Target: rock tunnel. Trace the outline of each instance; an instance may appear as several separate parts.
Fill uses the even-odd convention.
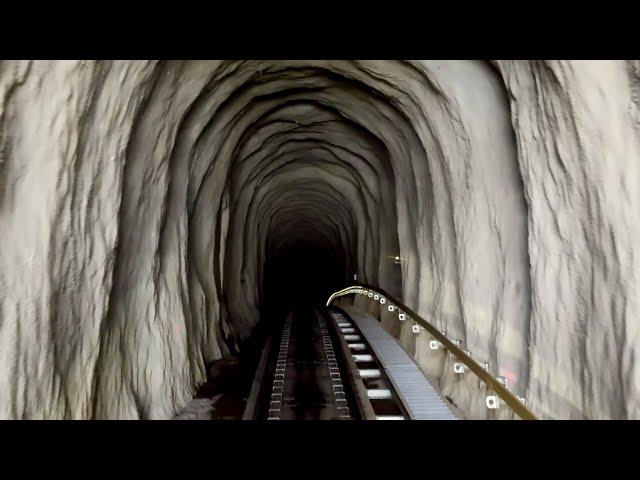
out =
[[[354,279],[385,289],[490,365],[540,418],[577,419],[640,418],[640,304],[637,292],[640,285],[640,63],[636,61],[282,61],[4,61],[0,62],[0,419],[163,419],[175,417],[211,375],[211,364],[243,355],[256,332],[292,304],[318,304]],[[421,366],[429,360],[420,339],[403,326],[396,335]]]

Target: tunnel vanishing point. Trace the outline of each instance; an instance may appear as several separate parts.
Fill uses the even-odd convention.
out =
[[[202,394],[230,364],[230,378],[248,378],[241,401],[248,402],[261,363],[269,379],[269,407],[286,403],[288,378],[299,378],[307,399],[323,396],[323,382],[309,388],[307,374],[288,369],[291,356],[341,372],[341,390],[331,401],[335,408],[358,389],[350,382],[348,347],[339,334],[353,332],[372,348],[366,356],[375,368],[354,370],[362,376],[393,374],[383,363],[367,328],[383,328],[460,418],[504,418],[484,407],[488,393],[472,374],[452,370],[451,350],[430,348],[433,335],[412,320],[420,316],[492,374],[541,419],[640,419],[640,61],[4,61],[0,62],[0,419],[174,419],[197,400],[213,413],[224,394]],[[323,311],[329,296],[347,286],[357,290]],[[266,338],[279,353],[270,360],[264,352]],[[414,318],[398,321],[398,308],[413,312]]]

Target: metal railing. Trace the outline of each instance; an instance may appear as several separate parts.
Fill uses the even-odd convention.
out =
[[[410,319],[430,333],[438,342],[468,368],[472,371],[495,392],[498,397],[506,404],[521,418],[527,420],[536,420],[537,418],[516,395],[510,391],[486,369],[478,363],[445,335],[425,319],[381,288],[358,282],[354,282],[354,284],[332,294],[327,301],[327,307],[338,297],[355,294],[360,294],[369,297],[379,297],[375,301],[387,306],[388,310],[392,312],[397,311],[400,320],[406,320]]]

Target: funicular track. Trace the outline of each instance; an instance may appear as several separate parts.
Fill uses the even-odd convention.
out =
[[[297,310],[288,314],[278,335],[268,340],[259,365],[243,419],[268,420],[348,420],[403,419],[408,418],[400,400],[376,358],[368,352],[366,344],[356,332],[354,325],[339,309],[333,308]]]

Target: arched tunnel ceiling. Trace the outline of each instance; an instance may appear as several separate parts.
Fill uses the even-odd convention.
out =
[[[260,320],[266,260],[304,241],[333,251],[345,281],[357,277],[393,292],[450,336],[461,339],[479,361],[487,361],[542,417],[638,417],[636,361],[640,330],[633,325],[638,312],[635,252],[637,167],[631,165],[639,153],[638,62],[414,61],[29,61],[3,62],[0,71],[0,230],[3,244],[0,254],[0,402],[0,418],[166,418],[185,402],[206,376],[206,363],[237,352]],[[400,337],[422,363],[427,356],[405,327]],[[612,387],[602,373],[620,379],[625,389]]]

